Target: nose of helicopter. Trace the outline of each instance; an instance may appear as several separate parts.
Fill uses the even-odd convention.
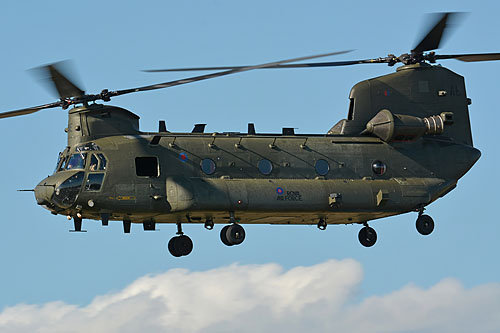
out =
[[[83,183],[84,171],[74,170],[70,171],[66,171],[57,173],[42,180],[34,189],[37,204],[52,211],[61,208],[68,208],[73,205],[76,201]]]
[[[50,181],[49,177],[43,180],[35,187],[34,191],[36,200],[38,205],[46,206],[50,205],[52,196],[54,192],[55,187],[55,183]]]
[[[65,180],[66,180],[69,175],[65,173],[57,173],[47,177],[38,183],[34,190],[36,200],[38,205],[53,207],[53,195],[57,186]]]

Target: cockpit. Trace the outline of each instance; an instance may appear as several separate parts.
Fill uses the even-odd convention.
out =
[[[86,152],[82,152],[74,154],[65,156],[61,153],[58,160],[54,173],[65,170],[84,170],[86,165],[87,156],[88,156]],[[102,153],[94,153],[89,155],[90,159],[89,167],[89,171],[96,171],[100,170],[104,171],[106,168],[107,161]]]
[[[76,169],[76,170],[85,168],[86,157],[86,153],[78,153],[72,155],[67,158],[67,163],[65,163],[64,169],[69,170]]]
[[[107,159],[98,146],[94,143],[89,143],[77,147],[73,150],[67,149],[60,153],[54,174],[40,183],[35,190],[38,204],[47,205],[52,203],[62,208],[67,208],[73,205],[83,187],[83,191],[100,191],[105,177],[105,173],[108,165]]]
[[[94,143],[88,143],[81,146],[76,147],[75,153],[71,154],[69,152],[69,148],[59,154],[57,164],[54,173],[61,171],[68,170],[85,170],[87,158],[90,158],[89,171],[96,171],[100,170],[102,171],[106,170],[106,166],[107,162],[106,159],[102,153],[96,153],[98,152],[90,153],[93,151],[98,151],[101,149]]]

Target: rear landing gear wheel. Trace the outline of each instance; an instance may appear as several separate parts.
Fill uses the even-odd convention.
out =
[[[432,218],[428,215],[423,214],[418,217],[416,223],[416,228],[418,232],[422,235],[428,235],[432,233],[434,229],[434,222]]]
[[[370,247],[374,245],[375,244],[377,239],[377,235],[374,229],[368,226],[365,226],[359,231],[358,238],[361,244],[366,247]]]
[[[187,256],[188,255],[192,252],[193,247],[193,243],[191,239],[187,236],[185,235],[182,235],[171,238],[168,244],[168,249],[171,254],[175,257]]]
[[[228,246],[238,245],[242,243],[244,241],[245,237],[245,231],[244,229],[241,225],[237,224],[231,224],[233,225],[228,225],[222,228],[220,236],[223,243]]]

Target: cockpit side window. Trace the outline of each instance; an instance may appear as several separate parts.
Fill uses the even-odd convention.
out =
[[[105,173],[101,171],[105,171],[107,162],[103,154],[99,153],[89,153],[90,162],[88,168],[89,172],[86,180],[84,190],[87,191],[100,191],[102,186],[103,181]],[[101,172],[95,172],[99,170]]]
[[[78,154],[73,154],[69,159],[66,165],[66,170],[77,169],[84,169],[85,167],[86,153],[76,153]]]
[[[91,171],[97,171],[98,169],[98,160],[94,153],[92,154],[90,162],[89,169]]]
[[[85,190],[88,191],[99,191],[101,188],[103,181],[104,177],[104,173],[91,173],[87,175],[87,180],[85,184]]]
[[[92,154],[90,159],[89,170],[90,171],[104,171],[106,170],[107,162],[106,157],[105,159],[104,155],[99,153],[100,154]]]
[[[97,153],[97,157],[99,160],[99,170],[106,170],[107,162],[106,157],[105,159],[104,155],[99,153],[98,155]]]

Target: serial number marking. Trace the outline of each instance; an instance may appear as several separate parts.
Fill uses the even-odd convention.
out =
[[[127,201],[136,200],[136,197],[134,196],[118,196],[114,197],[110,196],[111,197],[107,197],[111,200]]]

